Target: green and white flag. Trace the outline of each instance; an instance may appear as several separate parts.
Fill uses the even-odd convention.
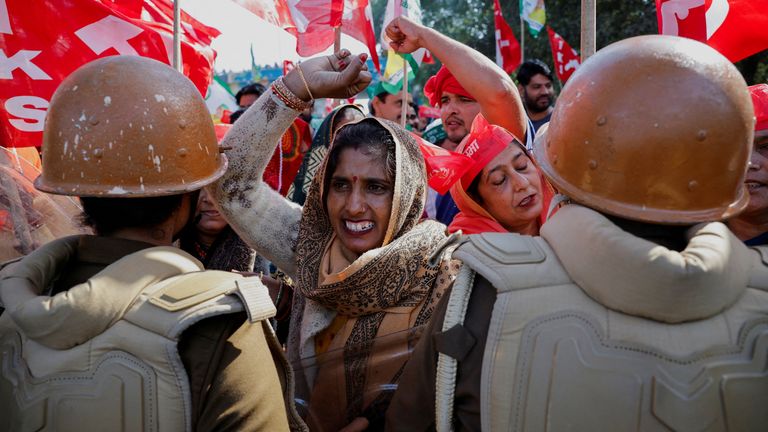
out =
[[[205,102],[209,112],[212,116],[214,123],[220,123],[225,110],[226,111],[234,112],[239,108],[234,97],[226,84],[222,82],[215,75],[207,90],[205,98]]]
[[[529,31],[535,38],[544,27],[546,22],[546,16],[544,0],[520,0],[520,7],[521,17],[528,25]]]
[[[404,75],[403,72],[403,65],[406,60],[409,64],[408,75],[409,81],[413,80],[426,54],[426,50],[422,48],[410,54],[399,55],[389,47],[389,41],[386,37],[384,30],[382,30],[381,40],[382,47],[387,47],[387,63],[381,79],[381,85],[388,92],[393,94],[399,92],[402,88]],[[396,17],[401,16],[405,16],[420,24],[422,16],[421,9],[420,0],[388,0],[385,12],[382,29],[384,29]]]

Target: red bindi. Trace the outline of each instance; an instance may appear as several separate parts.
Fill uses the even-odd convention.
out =
[[[353,183],[356,183],[358,181],[358,177],[356,176],[354,176],[352,177]]]

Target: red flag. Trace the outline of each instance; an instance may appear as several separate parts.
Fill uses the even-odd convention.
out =
[[[731,61],[735,62],[768,48],[768,0],[656,0],[657,20],[660,34],[683,36],[704,42],[717,50]]]
[[[521,64],[521,48],[513,33],[511,28],[503,17],[500,7],[499,0],[494,0],[494,13],[495,33],[496,55],[496,62],[506,73],[510,74]]]
[[[580,65],[580,58],[577,52],[558,34],[550,27],[547,25],[547,29],[556,72],[557,75],[562,84],[565,84],[568,79]]]
[[[183,10],[180,11],[181,22],[181,26],[186,36],[203,45],[210,45],[215,38],[219,36],[221,32],[198,21]],[[174,8],[172,0],[143,0],[143,8],[147,16],[151,17],[153,21],[173,25],[173,10]],[[134,2],[137,0],[129,0]],[[145,20],[150,21],[146,17]]]
[[[425,161],[429,186],[441,194],[447,193],[452,185],[458,181],[473,165],[472,159],[465,155],[460,153],[450,151],[428,142],[416,134],[412,132],[410,133],[419,144],[420,149]]]
[[[145,22],[122,13],[120,9],[112,9],[112,1],[84,0],[61,2],[30,2],[22,0],[0,0],[0,78],[3,82],[0,88],[0,145],[8,147],[41,146],[43,122],[52,94],[63,79],[80,66],[97,58],[115,55],[139,55],[170,63],[172,55],[172,35],[167,25]],[[182,35],[184,43],[182,49],[184,70],[203,95],[210,81],[214,53],[211,49],[205,53],[199,53],[197,44]]]
[[[424,105],[420,105],[418,115],[419,117],[432,118],[436,119],[441,117],[439,108],[432,107]]]
[[[342,32],[366,44],[375,66],[379,69],[378,55],[376,49],[376,42],[373,30],[371,8],[368,0],[231,0],[265,20],[284,29],[297,37],[296,51],[300,56],[305,57],[311,56],[323,51],[334,44],[335,36],[335,28],[340,27]]]
[[[377,71],[380,71],[380,66],[378,54],[376,47],[376,38],[373,29],[372,16],[372,12],[369,0],[348,0],[343,3],[345,3],[344,15],[343,13],[341,32],[346,34],[364,43],[368,48],[371,59]]]

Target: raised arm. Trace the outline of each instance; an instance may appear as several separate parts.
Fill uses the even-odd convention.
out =
[[[492,61],[479,52],[432,29],[415,23],[404,17],[397,17],[386,28],[386,35],[392,40],[391,47],[399,53],[409,53],[421,48],[426,48],[444,64],[459,82],[479,103],[483,114],[490,123],[504,127],[522,140],[525,135],[527,122],[524,108],[515,84],[509,76]]]
[[[295,278],[297,265],[294,250],[301,214],[301,207],[291,202],[272,189],[262,181],[263,173],[281,137],[300,112],[286,105],[271,87],[243,114],[224,139],[221,146],[231,148],[225,152],[229,160],[229,167],[225,175],[213,184],[212,191],[229,223],[245,242],[289,275]],[[313,97],[352,97],[367,86],[372,78],[364,66],[366,55],[351,55],[346,49],[337,54],[310,59],[300,65],[306,84],[295,68],[282,81],[287,92],[304,101],[308,101]]]

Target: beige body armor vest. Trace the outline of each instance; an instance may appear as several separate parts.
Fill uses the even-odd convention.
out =
[[[543,227],[541,239],[504,233],[472,236],[453,255],[466,263],[452,291],[443,331],[462,322],[476,272],[497,287],[497,297],[490,321],[482,365],[481,422],[483,431],[584,431],[605,430],[628,431],[730,431],[767,430],[768,422],[768,249],[746,247],[721,223],[702,224],[690,229],[688,248],[678,253],[626,233],[600,214],[574,204],[563,208]],[[437,410],[438,430],[451,430],[456,361],[442,353],[438,359]]]
[[[87,281],[53,297],[41,296],[33,287],[46,287],[60,262],[65,264],[77,246],[77,236],[51,242],[0,274],[0,297],[6,309],[0,320],[0,430],[27,431],[73,431],[98,430],[121,431],[174,431],[191,430],[191,396],[187,374],[178,352],[179,337],[185,329],[205,318],[246,310],[252,323],[274,316],[275,310],[265,287],[257,280],[226,272],[204,271],[198,261],[179,249],[168,247],[154,247],[131,254],[110,265]]]

